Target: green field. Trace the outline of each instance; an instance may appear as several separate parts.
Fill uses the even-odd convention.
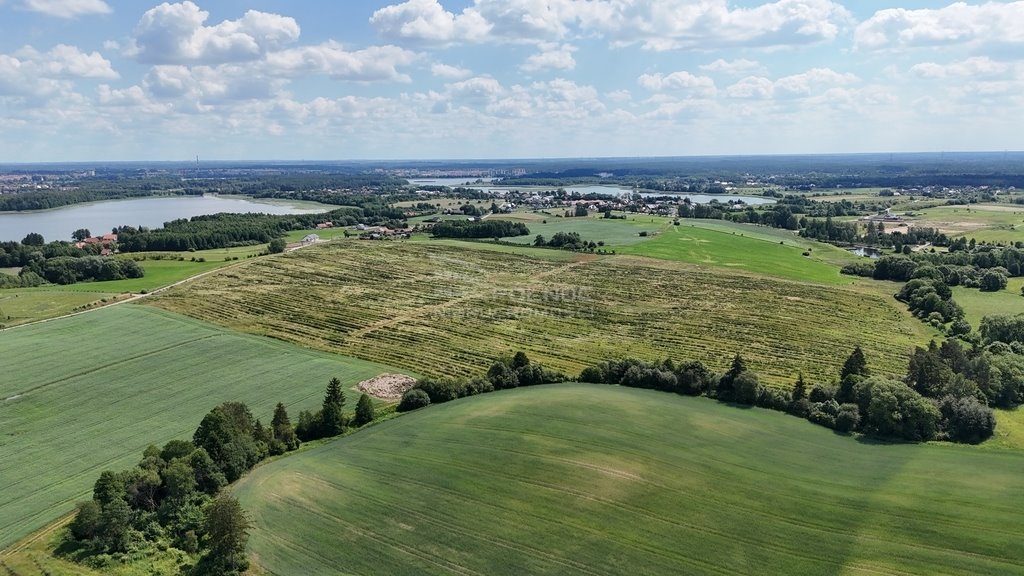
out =
[[[98,292],[85,290],[70,292],[62,290],[56,286],[0,290],[0,327],[8,327],[43,319],[56,317],[78,311],[84,306],[101,305],[113,301],[118,297],[115,293]],[[97,284],[90,284],[95,289]]]
[[[617,574],[1024,574],[1024,491],[1020,491],[1024,453],[944,445],[893,445],[860,442],[780,413],[722,405],[710,400],[598,385],[558,385],[490,394],[431,407],[315,449],[262,466],[243,479],[234,490],[257,525],[250,541],[251,557],[269,573],[278,574]]]
[[[742,352],[767,383],[790,386],[800,370],[812,378],[831,380],[855,343],[863,346],[874,368],[882,373],[903,374],[909,351],[935,334],[888,295],[855,287],[818,286],[653,259],[622,256],[571,255],[572,261],[549,260],[501,251],[474,249],[475,243],[337,241],[277,257],[261,259],[194,281],[149,300],[151,304],[236,329],[434,375],[481,375],[497,355],[522,350],[549,366],[573,374],[598,360],[629,355],[650,359],[701,360],[723,370],[736,352]]]
[[[939,206],[921,210],[915,210],[915,215],[910,222],[916,226],[937,228],[953,237],[973,238],[978,241],[1011,243],[1024,241],[1024,206],[1009,204],[978,204],[967,206]]]
[[[200,274],[242,261],[265,250],[265,245],[180,253],[161,253],[174,258],[155,260],[149,253],[140,253],[135,256],[148,256],[139,263],[146,273],[143,278],[98,282],[83,282],[67,285],[47,285],[34,288],[0,289],[0,326],[11,326],[60,316],[81,310],[86,307],[100,306],[132,294],[150,292]],[[202,262],[192,260],[193,258],[206,260]]]
[[[692,226],[673,226],[654,238],[640,244],[613,247],[619,253],[646,256],[707,266],[724,267],[802,281],[829,284],[849,283],[849,279],[840,274],[838,268],[815,257],[813,247],[808,256],[802,256],[806,248],[773,240],[747,236],[735,231],[730,232]]]
[[[269,421],[274,403],[283,401],[296,418],[298,410],[317,407],[329,377],[336,376],[348,385],[392,369],[355,359],[325,355],[279,342],[237,334],[153,308],[125,304],[69,318],[0,333],[0,348],[3,352],[0,385],[0,549],[71,510],[75,501],[85,498],[102,469],[124,469],[137,461],[146,445],[190,436],[205,413],[223,400],[245,401],[264,422]]]
[[[639,215],[631,215],[626,219],[605,219],[597,216],[581,217],[561,217],[538,213],[517,213],[509,215],[493,216],[489,218],[525,222],[531,233],[527,236],[502,238],[506,241],[525,244],[531,244],[539,233],[549,240],[557,232],[578,233],[584,241],[603,242],[608,246],[617,245],[627,245],[649,241],[650,237],[670,226],[672,221],[670,218]],[[647,237],[639,236],[639,232],[646,232],[651,236]]]
[[[967,319],[976,330],[979,326],[982,317],[992,315],[1024,313],[1024,298],[1021,294],[1021,289],[1024,284],[1024,278],[1009,278],[1007,289],[997,292],[983,292],[975,288],[967,288],[960,286],[953,288],[953,299],[964,309]]]

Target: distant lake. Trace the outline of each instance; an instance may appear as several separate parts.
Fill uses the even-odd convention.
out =
[[[94,235],[111,232],[112,227],[126,225],[156,228],[171,220],[225,212],[236,213],[294,214],[324,212],[334,207],[308,202],[293,202],[247,198],[243,197],[206,195],[145,198],[105,201],[67,206],[49,210],[0,213],[0,241],[19,241],[31,232],[41,233],[47,242],[54,240],[71,240],[72,233],[77,229],[86,228]]]
[[[480,188],[481,184],[475,182],[478,178],[468,177],[454,178],[440,177],[438,178],[425,178],[409,179],[410,183],[423,186],[438,186],[459,187]],[[488,184],[494,180],[494,178],[479,178],[485,184]]]
[[[473,183],[475,178],[436,178],[432,179],[410,179],[410,183],[421,185],[427,185],[457,187],[461,186],[483,190],[488,193],[515,190],[540,193],[557,189],[559,187],[538,186],[491,185],[490,179],[485,179],[483,184]],[[689,198],[692,203],[701,204],[710,203],[713,199],[725,204],[731,201],[741,201],[751,206],[775,203],[774,199],[765,197],[732,195],[727,194],[717,195],[674,193],[658,193],[642,192],[641,197],[648,198],[666,196],[681,198]],[[569,193],[614,195],[619,196],[632,192],[632,189],[611,185],[571,185],[560,187]]]

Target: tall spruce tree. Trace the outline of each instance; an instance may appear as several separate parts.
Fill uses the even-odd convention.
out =
[[[860,346],[858,344],[845,362],[841,371],[840,380],[844,380],[851,375],[858,375],[866,378],[870,376],[870,371],[867,366],[866,358]]]
[[[321,434],[325,437],[335,436],[340,434],[344,431],[345,425],[343,410],[345,400],[345,396],[342,390],[340,381],[336,378],[332,378],[329,382],[324,398],[320,421]]]

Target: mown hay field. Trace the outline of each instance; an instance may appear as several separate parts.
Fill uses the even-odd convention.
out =
[[[1024,453],[945,445],[891,445],[857,441],[793,417],[760,409],[740,409],[708,400],[612,386],[576,384],[535,387],[482,395],[428,408],[256,469],[233,489],[255,521],[249,555],[271,574],[460,574],[464,575],[579,574],[594,576],[621,574],[817,575],[938,574],[991,575],[1024,574],[1024,493],[1020,489]]]
[[[335,376],[350,386],[373,375],[395,370],[359,360],[324,354],[283,343],[234,333],[195,320],[156,309],[127,304],[0,333],[0,495],[0,550],[73,509],[76,500],[87,499],[101,470],[119,470],[135,464],[146,446],[190,437],[205,413],[223,401],[245,401],[262,421],[269,422],[275,403],[284,402],[296,419],[299,409],[316,409],[328,380]]]
[[[496,356],[522,350],[550,367],[574,374],[589,364],[608,358],[630,356],[652,359],[701,360],[720,370],[739,352],[769,385],[790,386],[800,370],[813,380],[831,380],[854,345],[863,346],[873,369],[881,373],[902,374],[912,346],[926,342],[930,332],[889,297],[873,291],[798,283],[715,268],[646,258],[578,255],[571,261],[554,261],[521,254],[474,249],[474,243],[380,242],[349,240],[321,245],[219,272],[163,294],[149,303],[236,329],[434,375],[481,375]]]

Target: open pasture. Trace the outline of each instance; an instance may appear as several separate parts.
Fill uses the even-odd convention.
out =
[[[98,282],[83,282],[67,285],[48,285],[32,288],[0,289],[0,325],[11,326],[60,316],[74,312],[87,305],[100,306],[131,294],[148,292],[233,263],[256,255],[266,250],[264,245],[180,253],[160,253],[161,259],[153,259],[153,253],[138,253],[133,256],[147,256],[138,263],[146,271],[143,278]]]
[[[299,410],[317,408],[329,377],[338,376],[347,386],[391,369],[355,359],[326,355],[279,342],[232,333],[200,322],[149,307],[122,305],[82,315],[0,333],[0,464],[0,549],[73,509],[74,502],[86,498],[102,469],[120,470],[136,462],[147,445],[190,436],[206,412],[221,402],[230,400],[245,401],[264,422],[269,422],[274,404],[284,402],[295,419]]]
[[[112,299],[116,294],[101,291],[98,283],[91,283],[92,291],[84,290],[69,292],[60,289],[56,286],[47,286],[34,288],[0,289],[0,327],[8,327],[43,319],[55,317],[70,313],[82,306],[92,304],[101,304],[103,299]]]
[[[658,236],[640,244],[613,247],[618,253],[638,255],[702,265],[723,267],[802,281],[829,284],[849,283],[848,279],[842,276],[837,267],[816,256],[814,251],[822,246],[824,254],[832,254],[835,248],[825,245],[804,248],[803,243],[793,240],[788,244],[752,227],[733,225],[733,230],[688,226],[689,220],[684,220],[680,226],[671,226]],[[753,232],[761,232],[760,237],[745,235],[746,228]],[[809,256],[802,255],[809,250]]]
[[[902,375],[911,348],[933,334],[889,296],[862,290],[783,281],[762,276],[646,258],[584,255],[545,250],[573,259],[559,261],[500,251],[476,249],[477,243],[377,242],[350,240],[315,246],[278,257],[262,259],[191,282],[150,300],[150,304],[236,329],[434,375],[481,375],[497,355],[523,350],[549,366],[573,374],[598,360],[627,356],[703,361],[720,370],[740,351],[768,384],[790,387],[800,370],[813,379],[831,380],[855,343],[863,346],[875,371]]]
[[[960,286],[953,287],[953,299],[964,309],[967,319],[976,330],[979,326],[981,319],[985,316],[1004,314],[1014,315],[1015,314],[1024,313],[1024,296],[1020,293],[1024,283],[1024,278],[1009,278],[1007,289],[996,292],[983,292],[976,288],[968,288]]]
[[[893,445],[855,440],[781,413],[725,406],[710,400],[609,386],[577,384],[519,389],[469,398],[425,409],[256,469],[233,489],[255,521],[249,556],[269,573],[283,575],[349,573],[501,575],[538,574],[690,574],[999,575],[1024,574],[1024,493],[1019,489],[1024,467],[1024,453],[944,445]]]
[[[911,221],[915,226],[936,228],[952,237],[961,236],[979,241],[1011,243],[1024,241],[1024,205],[1006,204],[975,204],[962,206],[939,206],[917,211]]]
[[[606,219],[598,216],[578,217],[568,217],[531,213],[514,213],[507,215],[497,215],[490,218],[525,222],[529,228],[531,235],[505,238],[501,240],[517,243],[531,244],[539,233],[549,240],[557,232],[578,233],[584,241],[603,242],[606,246],[635,244],[649,240],[671,225],[671,218],[642,215],[631,215],[626,219]],[[647,232],[649,236],[645,237],[640,236],[640,232]],[[549,210],[556,214],[558,210]]]

